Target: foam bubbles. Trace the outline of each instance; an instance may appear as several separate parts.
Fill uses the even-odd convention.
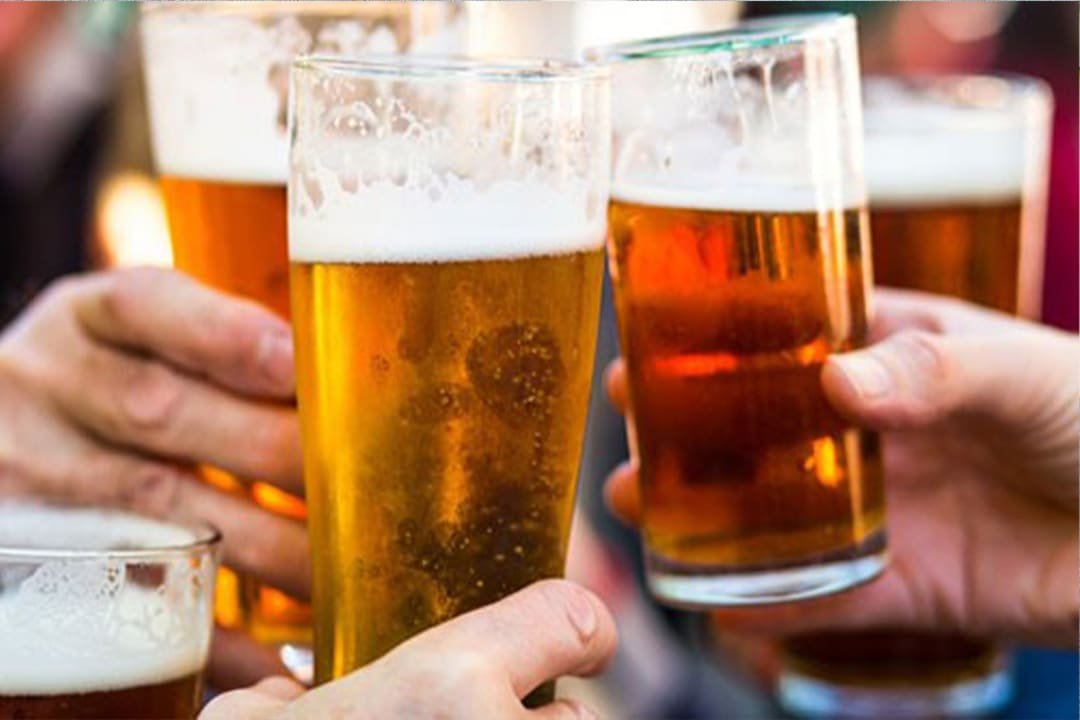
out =
[[[135,577],[132,564],[107,556],[46,558],[33,552],[171,548],[191,543],[198,539],[192,530],[120,512],[91,509],[73,509],[6,503],[0,505],[0,564],[0,695],[75,693],[125,688],[165,682],[197,673],[204,666],[208,651],[212,573],[212,563],[194,568],[186,554],[153,556],[138,567],[147,578]]]
[[[178,622],[163,598],[154,591],[127,585],[111,602],[117,619],[113,630],[105,634],[100,624],[86,619],[81,595],[68,595],[70,617],[79,618],[77,623],[58,616],[51,632],[43,633],[41,622],[18,622],[22,616],[33,611],[20,596],[10,593],[0,595],[0,635],[3,639],[0,655],[0,695],[48,695],[121,689],[166,682],[198,673],[205,664],[208,649],[198,628],[191,628],[174,643],[166,645],[148,641],[141,632],[122,628],[122,618],[154,618],[156,623]]]
[[[442,186],[436,199],[427,188],[404,188],[389,182],[374,183],[354,193],[337,193],[320,211],[290,214],[289,243],[291,260],[304,262],[438,262],[512,258],[589,251],[603,247],[606,198],[579,187],[557,190],[543,183],[502,182],[480,191],[469,181],[459,180]]]
[[[859,207],[853,198],[833,198],[815,195],[813,189],[805,186],[764,183],[747,182],[714,189],[668,187],[618,183],[612,187],[612,198],[623,202],[661,207],[711,211],[756,212],[816,212],[819,207],[827,211],[837,207]]]
[[[871,205],[939,204],[985,202],[1019,197],[1023,191],[1025,140],[1020,127],[992,127],[961,130],[936,130],[868,129],[866,148],[866,173]]]

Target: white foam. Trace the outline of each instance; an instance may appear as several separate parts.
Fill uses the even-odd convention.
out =
[[[192,593],[190,589],[197,580],[206,588],[212,587],[211,566],[192,568],[187,557],[180,555],[154,563],[168,578],[161,589],[142,586],[128,577],[124,561],[87,558],[49,559],[0,557],[0,690],[0,695],[73,693],[117,689],[160,683],[195,674],[205,665],[208,649],[211,592]],[[0,504],[0,545],[5,551],[139,549],[175,547],[196,540],[191,530],[118,512],[51,508],[16,504]]]
[[[811,188],[777,183],[761,183],[747,182],[709,190],[663,186],[651,186],[617,182],[612,189],[612,198],[623,202],[661,207],[714,211],[757,212],[809,212],[826,211],[838,208],[854,208],[860,205],[852,198],[818,196]]]
[[[455,181],[441,189],[437,198],[432,198],[430,189],[406,188],[387,182],[375,183],[352,193],[340,193],[318,210],[290,213],[289,226],[290,259],[303,262],[438,262],[510,258],[571,253],[599,249],[604,243],[606,197],[575,187],[560,191],[540,183],[503,182],[480,191],[470,181]]]
[[[153,152],[159,173],[218,180],[285,184],[287,172],[287,137],[280,121],[282,76],[277,87],[270,83],[271,68],[287,61],[289,54],[279,37],[250,18],[237,15],[190,15],[186,13],[146,14],[142,23],[143,50],[149,60],[144,63]],[[297,37],[290,43],[299,50],[308,44],[302,29],[294,23],[281,26]]]
[[[398,37],[411,37],[410,54],[452,53],[459,51],[466,38],[463,18],[450,22],[439,16],[440,8],[396,7],[393,3],[371,11],[348,8],[348,4],[304,8],[292,3],[265,4],[222,6],[214,12],[161,11],[144,14],[141,25],[148,107],[151,118],[151,138],[156,167],[161,174],[223,181],[285,185],[288,172],[288,140],[284,120],[289,64],[297,53],[326,52],[352,56],[402,53]],[[317,28],[310,32],[297,18],[306,15],[318,19]]]
[[[990,202],[1004,198],[1019,198],[1024,184],[1025,141],[1018,129],[1002,128],[948,132],[943,131],[917,132],[868,132],[866,146],[866,175],[871,205],[936,204]]]
[[[1033,120],[1026,104],[983,105],[961,105],[933,95],[922,95],[890,80],[871,79],[866,82],[866,105],[864,116],[866,135],[865,161],[868,190],[872,204],[939,204],[992,201],[1020,196],[1024,182],[1026,160],[1033,150],[1026,132]]]
[[[125,632],[120,617],[155,618],[155,622],[166,624],[180,622],[182,618],[169,616],[170,610],[163,598],[153,591],[128,585],[110,602],[117,619],[116,627],[105,636],[97,618],[86,618],[86,601],[80,594],[68,598],[70,614],[56,616],[50,632],[43,634],[41,623],[20,621],[32,608],[26,608],[23,599],[13,594],[0,594],[0,695],[47,695],[121,689],[166,682],[198,673],[206,662],[208,648],[197,628],[190,628],[174,642],[166,645],[148,641],[140,631]]]

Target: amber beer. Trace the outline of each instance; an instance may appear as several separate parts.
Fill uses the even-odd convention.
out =
[[[419,7],[398,3],[256,3],[237,5],[207,3],[175,6],[150,6],[143,11],[143,43],[155,157],[168,216],[175,267],[215,288],[259,302],[288,320],[289,306],[285,195],[287,152],[285,117],[288,64],[295,54],[319,50],[352,54],[371,52],[404,52],[420,46],[450,52],[459,45],[464,12],[452,7]],[[243,627],[263,642],[306,645],[310,643],[310,607],[266,586],[223,569],[219,583],[218,622],[229,627]],[[301,523],[307,515],[303,501],[254,478],[236,478],[216,468],[203,468],[206,480],[228,491],[251,496],[261,505]]]
[[[167,174],[169,169],[163,167],[160,182],[168,216],[173,250],[174,266],[214,288],[256,301],[289,319],[288,271],[284,184],[241,180],[225,181]],[[245,627],[263,642],[310,644],[310,607],[250,578],[238,578],[230,569],[221,569],[218,621],[230,627]],[[282,515],[303,522],[307,513],[302,501],[270,485],[237,478],[214,468],[203,468],[206,480],[227,491],[250,495],[260,504]]]
[[[886,198],[873,203],[871,215],[875,279],[880,285],[918,290],[957,297],[1012,314],[1018,313],[1019,289],[1019,265],[1021,253],[1021,197],[1013,196],[981,198],[941,198],[920,206],[911,201],[891,203]]]
[[[194,719],[202,703],[202,678],[210,643],[215,532],[201,535],[179,526],[112,511],[0,503],[0,639],[0,718]]]
[[[179,718],[194,719],[201,704],[201,684],[199,675],[193,674],[179,678],[125,685],[125,678],[99,678],[97,687],[85,687],[75,684],[65,687],[62,682],[49,682],[51,669],[43,668],[44,685],[31,691],[15,690],[6,692],[0,688],[0,718],[29,718],[55,720],[99,718],[103,720],[175,720]]]
[[[612,265],[623,354],[626,360],[641,471],[643,526],[653,568],[671,576],[703,567],[732,572],[772,565],[784,567],[815,558],[847,557],[855,549],[880,549],[883,541],[883,500],[877,436],[855,429],[836,414],[825,400],[819,376],[828,354],[858,347],[866,340],[864,255],[865,212],[852,209],[823,220],[812,211],[699,209],[694,207],[630,200],[616,186],[610,213]],[[838,317],[827,290],[840,275],[851,298],[849,316]],[[843,256],[832,258],[829,247],[844,248]]]
[[[1037,318],[1039,309],[1045,199],[1048,98],[1040,83],[1019,78],[962,76],[908,80],[873,78],[867,81],[867,173],[870,196],[875,280],[882,285],[948,295],[1011,314]],[[785,640],[785,676],[781,681],[781,697],[789,708],[809,715],[842,713],[863,718],[888,714],[899,717],[982,716],[1003,705],[1011,694],[1009,671],[1001,646],[989,640],[950,633],[879,627],[859,632],[807,634]]]
[[[865,343],[870,272],[855,28],[851,16],[828,14],[767,18],[719,32],[627,43],[592,51],[614,67],[614,169],[608,247],[621,346],[627,367],[629,435],[639,466],[646,577],[652,594],[667,604],[694,609],[793,601],[841,591],[878,576],[887,563],[880,453],[877,436],[846,423],[828,404],[820,380],[827,357]]]

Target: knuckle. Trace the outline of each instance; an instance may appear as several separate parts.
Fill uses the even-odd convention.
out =
[[[141,437],[148,433],[160,435],[174,426],[182,398],[182,381],[174,372],[162,364],[154,361],[141,361],[119,379],[118,398],[119,421],[120,427],[116,429],[123,434]]]
[[[956,371],[946,339],[933,333],[919,330],[912,330],[899,333],[893,341],[895,352],[891,354],[886,363],[900,390],[899,411],[906,423],[927,423],[939,419],[951,405],[951,399]]]
[[[594,611],[591,593],[578,585],[564,580],[543,580],[532,587],[543,605],[545,615],[559,624],[553,627],[559,628],[564,638],[571,639],[579,648],[588,645],[590,637],[580,629],[574,618]]]
[[[262,478],[274,479],[285,475],[289,469],[299,462],[292,457],[299,454],[296,426],[283,418],[277,417],[253,422],[250,427],[249,443],[247,451],[252,474]]]
[[[176,469],[165,466],[151,466],[135,474],[122,484],[123,504],[135,511],[153,516],[161,516],[170,512],[173,508],[179,485],[182,480],[180,474]]]
[[[163,271],[157,269],[140,267],[115,270],[108,274],[108,281],[101,296],[102,308],[109,317],[118,322],[123,323],[129,322],[144,302],[149,289],[161,282]]]

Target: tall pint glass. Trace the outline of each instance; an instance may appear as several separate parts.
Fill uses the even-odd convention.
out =
[[[612,65],[614,154],[609,250],[622,348],[628,373],[631,438],[639,461],[647,580],[657,599],[678,606],[703,607],[786,601],[837,592],[877,576],[885,565],[883,495],[878,437],[841,420],[825,400],[819,374],[829,354],[859,347],[866,340],[870,265],[862,158],[862,129],[854,19],[839,15],[812,15],[746,23],[728,31],[619,45],[592,52]]]
[[[412,59],[354,62],[317,58],[298,61],[293,70],[293,114],[289,200],[289,243],[300,412],[314,575],[316,680],[326,682],[376,658],[417,632],[563,571],[587,409],[598,321],[610,156],[609,90],[606,70],[547,62],[493,63]]]
[[[358,56],[372,53],[455,52],[466,42],[465,11],[455,4],[378,2],[336,3],[247,2],[241,3],[204,2],[200,3],[151,3],[142,8],[142,42],[154,155],[167,209],[175,267],[220,290],[257,301],[282,316],[289,318],[288,271],[286,243],[287,99],[289,62],[299,53],[332,52]],[[242,627],[264,642],[305,645],[310,642],[310,608],[267,586],[222,569],[216,619],[227,627]],[[259,504],[302,523],[307,511],[300,500],[254,478],[235,478],[213,467],[202,470],[209,481],[232,491],[252,495]]]
[[[1038,318],[1041,296],[1051,95],[1041,81],[1017,76],[943,76],[918,78],[870,78],[865,82],[866,157],[876,280],[879,284],[949,295],[1023,317]],[[946,633],[905,631],[886,627],[859,633],[814,633],[788,639],[779,689],[781,703],[799,714],[859,717],[935,717],[982,716],[1005,705],[1013,691],[1006,653],[989,639]]]

